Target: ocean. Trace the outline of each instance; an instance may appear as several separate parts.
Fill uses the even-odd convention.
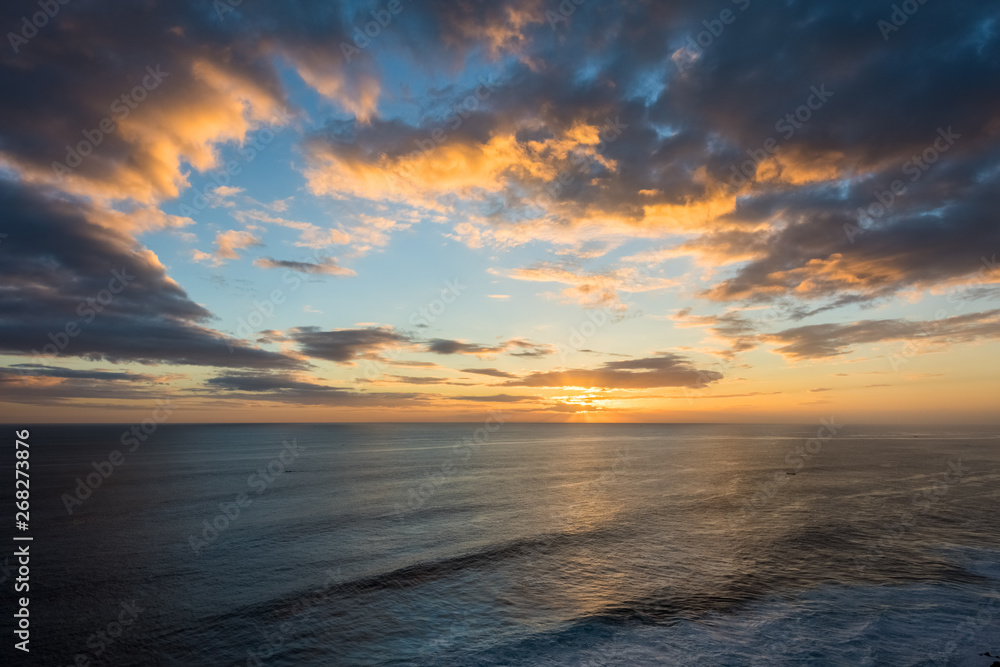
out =
[[[132,425],[19,425],[9,427],[5,474],[13,479],[13,430],[30,430],[30,573],[31,665],[462,665],[893,665],[991,665],[1000,651],[1000,440],[996,427],[854,426],[829,419],[809,425],[635,425],[503,423],[501,416],[480,424],[152,425],[132,431]],[[3,588],[10,592],[16,567],[12,547],[3,554]],[[11,604],[7,605],[4,653],[13,652]],[[1,501],[13,516],[13,487],[4,484]]]

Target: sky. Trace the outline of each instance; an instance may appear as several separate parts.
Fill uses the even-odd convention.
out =
[[[0,320],[0,422],[125,422],[163,418],[179,422],[461,421],[682,422],[997,423],[1000,346],[1000,223],[1000,2],[720,1],[472,0],[341,2],[15,0],[0,7]]]

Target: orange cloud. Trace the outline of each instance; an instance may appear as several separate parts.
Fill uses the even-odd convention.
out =
[[[220,266],[229,260],[239,259],[240,255],[237,251],[250,247],[254,247],[263,245],[259,238],[247,231],[229,230],[217,233],[215,241],[216,251],[211,254],[195,250],[193,256],[194,260],[209,262],[214,266]]]
[[[676,281],[651,276],[633,267],[623,268],[595,274],[583,274],[564,267],[552,264],[543,264],[533,267],[517,269],[507,275],[517,280],[539,282],[554,282],[570,285],[559,293],[559,297],[568,302],[574,302],[588,308],[601,307],[610,307],[617,310],[626,310],[619,297],[620,292],[635,293],[664,289],[677,285]]]

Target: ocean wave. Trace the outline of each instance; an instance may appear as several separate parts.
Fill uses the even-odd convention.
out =
[[[976,623],[976,610],[991,610],[994,618],[1000,610],[1000,602],[991,607],[990,599],[983,591],[936,584],[919,584],[904,586],[862,587],[829,586],[786,600],[767,599],[741,608],[740,613],[712,613],[698,620],[681,620],[669,626],[621,625],[600,617],[581,618],[557,630],[539,633],[481,651],[439,656],[421,664],[490,667],[502,665],[574,666],[675,665],[707,666],[730,665],[840,665],[924,667],[934,664],[977,665],[989,664],[979,654],[998,647],[1000,634],[984,613]]]

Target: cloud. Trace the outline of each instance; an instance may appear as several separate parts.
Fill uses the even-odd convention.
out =
[[[538,400],[536,397],[530,396],[503,394],[494,394],[496,395],[474,396],[461,396],[449,397],[451,400],[477,402],[497,402],[508,403],[525,402]]]
[[[738,311],[729,311],[720,315],[696,316],[691,314],[691,308],[685,308],[672,315],[670,319],[674,321],[678,327],[705,327],[717,338],[725,342],[729,347],[720,354],[724,357],[731,358],[737,354],[757,347],[761,341],[761,337],[758,333],[758,322],[746,318]]]
[[[575,162],[581,163],[581,173],[613,171],[616,165],[599,153],[601,127],[583,122],[565,128],[552,128],[554,136],[536,137],[534,141],[519,141],[517,126],[512,124],[483,133],[493,119],[480,114],[459,125],[446,142],[437,145],[430,137],[436,128],[418,129],[392,120],[376,121],[369,125],[331,128],[312,136],[307,144],[310,167],[306,173],[312,192],[320,194],[416,202],[429,207],[438,207],[440,198],[452,193],[476,200],[486,195],[501,195],[510,187],[527,187],[541,197],[545,182],[556,178]],[[469,91],[485,102],[491,94],[480,84]],[[377,144],[382,153],[354,150],[354,144]],[[433,150],[420,149],[428,141]]]
[[[464,373],[478,374],[501,378],[513,378],[517,376],[497,369],[489,368],[467,368],[460,371]]]
[[[474,386],[470,383],[456,382],[447,378],[424,376],[410,376],[388,375],[377,379],[358,378],[358,382],[370,384],[397,384],[420,385],[441,385]]]
[[[508,276],[518,280],[540,282],[555,282],[570,285],[559,293],[559,297],[565,302],[576,303],[588,308],[607,307],[617,310],[623,310],[627,307],[621,302],[620,293],[636,293],[664,289],[676,285],[676,281],[652,277],[632,267],[606,271],[602,273],[583,273],[571,265],[560,265],[552,263],[542,263],[532,267],[513,270]]]
[[[344,329],[324,331],[317,327],[300,327],[292,330],[288,337],[298,344],[301,352],[307,356],[349,365],[361,359],[378,360],[382,359],[381,352],[410,346],[413,342],[408,336],[386,328]]]
[[[562,402],[555,402],[538,410],[545,412],[568,413],[597,412],[608,410],[606,408],[598,407],[591,404],[577,404]]]
[[[188,184],[187,165],[202,172],[217,166],[216,144],[237,143],[260,126],[280,127],[290,122],[282,113],[286,94],[281,81],[282,71],[293,70],[338,108],[366,118],[374,114],[380,87],[369,60],[345,68],[339,43],[352,40],[346,13],[314,0],[300,0],[278,7],[218,4],[207,9],[202,2],[153,0],[141,6],[110,7],[83,3],[73,13],[48,22],[43,36],[0,60],[0,84],[6,90],[19,90],[29,102],[0,112],[3,139],[0,157],[31,182],[56,182],[51,163],[65,160],[68,146],[75,147],[107,117],[113,128],[60,183],[74,193],[147,201],[176,197]],[[0,11],[0,24],[17,26],[24,10],[6,5]],[[120,99],[145,83],[158,83],[126,106]],[[99,73],[88,64],[94,62],[105,63]]]
[[[557,259],[501,272],[504,278],[548,284],[546,296],[585,307],[624,311],[628,294],[680,287],[722,312],[684,309],[672,324],[703,327],[729,357],[768,342],[788,359],[821,359],[847,354],[860,345],[904,339],[938,350],[955,343],[995,339],[997,310],[925,322],[891,319],[823,323],[774,332],[745,311],[746,304],[774,304],[793,318],[888,302],[915,292],[962,289],[965,301],[1000,295],[994,252],[1000,244],[1000,89],[982,83],[1000,80],[996,3],[929,3],[886,43],[876,26],[890,10],[869,2],[792,3],[777,11],[755,5],[696,55],[683,45],[704,28],[705,5],[697,2],[581,3],[565,22],[550,23],[554,6],[541,0],[404,3],[405,9],[350,63],[341,48],[372,17],[366,4],[298,0],[277,4],[149,0],[142,3],[80,3],[50,22],[39,37],[0,55],[0,86],[19,100],[0,109],[0,206],[5,214],[0,263],[0,352],[24,356],[51,345],[54,358],[192,365],[290,374],[309,366],[303,358],[232,340],[215,330],[212,311],[193,300],[140,238],[158,230],[206,233],[204,215],[170,215],[159,208],[198,199],[228,209],[249,200],[219,167],[233,153],[256,146],[262,133],[286,132],[263,167],[292,164],[305,180],[303,192],[335,201],[297,201],[318,223],[286,218],[287,200],[231,213],[243,230],[219,230],[212,249],[192,251],[194,259],[221,267],[260,245],[265,224],[293,230],[292,244],[317,250],[339,245],[344,263],[390,244],[401,232],[430,230],[488,252],[526,246]],[[387,352],[546,357],[552,348],[517,338],[486,344],[438,338],[427,341],[389,329],[299,330],[260,339],[345,365],[364,358],[417,367],[428,362],[388,361]],[[684,373],[677,367],[550,370],[507,381],[657,382]],[[337,259],[280,255],[257,258],[256,265],[318,275],[353,275]],[[80,383],[129,383],[124,377],[58,377],[38,363],[28,383],[88,392]],[[135,277],[99,311],[87,302],[106,292],[115,270]],[[24,9],[10,3],[0,8],[0,25],[19,26]],[[300,383],[280,389],[282,396],[332,394]],[[803,107],[818,88],[831,91],[819,108]],[[294,107],[305,90],[309,114]],[[214,183],[191,191],[212,170]]]
[[[858,345],[900,340],[909,341],[916,345],[929,345],[936,347],[980,340],[1000,338],[1000,309],[927,321],[914,321],[898,319],[867,320],[844,324],[821,324],[796,327],[765,336],[766,341],[780,345],[774,351],[790,359],[819,359],[841,356],[849,353]]]
[[[300,233],[296,246],[317,250],[334,245],[349,245],[351,256],[361,256],[376,248],[382,248],[388,245],[393,233],[409,229],[419,220],[417,216],[410,213],[400,213],[395,217],[376,216],[360,213],[351,217],[351,222],[339,224],[335,227],[325,227],[312,223],[297,221],[275,216],[260,210],[237,211],[233,216],[238,220],[250,226],[254,226],[258,223],[269,224],[296,230]]]
[[[52,377],[74,379],[119,380],[124,380],[142,382],[153,382],[157,377],[146,374],[138,374],[126,371],[82,370],[50,366],[42,364],[13,364],[10,368],[21,374],[34,377]]]
[[[463,354],[481,356],[496,354],[503,352],[504,348],[501,346],[487,346],[453,340],[441,339],[432,339],[427,343],[426,350],[433,353],[444,355]]]
[[[206,381],[206,389],[198,391],[215,395],[220,391],[223,398],[248,400],[260,400],[300,405],[311,405],[371,407],[398,406],[420,401],[428,397],[419,394],[398,392],[388,393],[362,392],[320,384],[290,374],[266,372],[239,372],[216,376]]]
[[[316,193],[413,202],[458,217],[452,236],[473,245],[505,247],[541,241],[575,247],[584,239],[685,237],[660,249],[629,256],[626,263],[651,265],[685,255],[728,272],[704,290],[703,297],[724,302],[765,301],[786,298],[816,303],[809,308],[837,307],[891,297],[902,290],[970,279],[979,273],[977,249],[997,247],[1000,231],[988,221],[998,202],[1000,130],[995,112],[1000,93],[983,90],[979,82],[1000,76],[1000,64],[989,55],[997,40],[986,7],[923,7],[920,25],[911,22],[888,49],[874,27],[886,9],[856,0],[782,12],[738,12],[739,23],[692,61],[679,56],[688,37],[704,29],[704,7],[694,2],[625,5],[610,13],[591,6],[575,8],[568,30],[529,21],[519,23],[518,58],[498,70],[491,93],[453,124],[448,111],[477,90],[473,84],[430,93],[426,113],[409,121],[374,118],[370,124],[333,123],[307,139],[310,185]],[[564,283],[560,298],[589,306],[615,304],[624,275],[595,275],[548,264],[515,272],[513,278]],[[897,180],[906,188],[886,213],[853,238],[845,230]],[[446,32],[445,42],[466,45],[464,31],[448,32],[450,11],[429,6],[425,36]],[[615,140],[600,140],[601,129],[609,120],[624,127]],[[931,167],[916,167],[914,161],[938,142]],[[942,153],[937,129],[961,135]],[[816,89],[825,91],[820,109],[808,111]],[[813,117],[807,122],[787,118],[803,107]],[[594,43],[604,45],[603,58],[586,58]],[[891,95],[880,94],[886,80],[901,82]],[[499,3],[512,12],[524,11],[521,3]],[[772,138],[776,147],[772,156],[762,148]],[[414,25],[400,31],[415,41]]]
[[[307,274],[317,274],[343,276],[357,276],[356,272],[352,270],[338,265],[335,258],[321,258],[315,263],[274,259],[269,257],[254,260],[254,265],[260,268],[271,269],[285,269]]]
[[[0,181],[0,205],[12,231],[3,243],[3,259],[0,263],[0,284],[4,284],[4,299],[0,311],[0,353],[29,356],[47,354],[116,362],[163,363],[229,367],[301,368],[304,364],[300,360],[230,340],[204,325],[213,317],[209,311],[190,300],[184,290],[168,276],[156,255],[136,242],[130,235],[97,223],[106,214],[79,201],[63,201]]]
[[[177,377],[135,373],[128,371],[84,370],[38,364],[15,364],[7,368],[0,368],[0,402],[61,406],[71,399],[86,399],[115,402],[160,399],[167,395],[163,385]]]
[[[511,339],[501,344],[509,355],[519,357],[542,357],[550,355],[556,352],[556,348],[550,345],[533,343],[529,341],[521,339]]]
[[[231,186],[218,186],[205,193],[206,203],[213,208],[223,207],[228,208],[234,208],[236,204],[231,199],[246,191],[244,188]]]
[[[678,398],[699,400],[712,399],[725,399],[751,397],[780,395],[784,392],[778,391],[771,392],[750,392],[738,394],[702,394],[687,396],[676,397]]]
[[[607,362],[595,369],[579,369],[532,373],[518,379],[507,382],[505,386],[607,388],[635,389],[661,387],[678,387],[701,388],[722,379],[723,375],[717,371],[698,370],[684,357],[669,353],[664,353],[653,357]]]
[[[247,231],[230,230],[217,233],[215,241],[216,251],[211,254],[195,250],[193,256],[196,261],[209,261],[213,266],[220,266],[229,260],[235,260],[240,258],[237,251],[251,247],[258,247],[263,245],[260,239]]]
[[[343,245],[351,242],[351,235],[339,228],[325,228],[312,223],[296,221],[274,216],[258,209],[235,212],[235,218],[246,225],[269,224],[296,230],[300,232],[300,238],[296,245],[315,249],[319,249],[335,245]]]
[[[660,264],[669,259],[693,255],[707,265],[712,266],[761,258],[767,255],[769,232],[765,230],[750,231],[737,229],[729,229],[722,231],[705,233],[674,246],[640,252],[622,259],[622,261],[653,266]]]
[[[522,339],[511,339],[495,345],[482,345],[454,340],[435,338],[426,342],[425,350],[436,354],[447,355],[460,354],[480,357],[505,353],[515,356],[524,357],[543,357],[554,353],[556,349],[550,345],[533,343]]]

